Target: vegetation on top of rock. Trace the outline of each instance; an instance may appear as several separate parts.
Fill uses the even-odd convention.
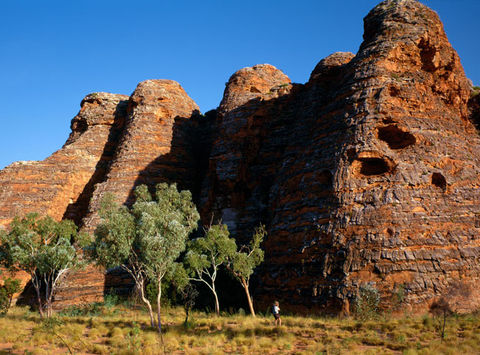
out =
[[[474,97],[480,94],[480,86],[473,86],[472,90],[471,97]]]

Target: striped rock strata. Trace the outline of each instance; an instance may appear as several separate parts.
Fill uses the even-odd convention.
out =
[[[6,225],[14,215],[34,210],[52,215],[56,218],[70,217],[90,233],[98,223],[98,203],[105,192],[114,192],[121,203],[131,204],[133,188],[141,182],[153,187],[159,181],[175,182],[193,191],[205,224],[213,218],[227,223],[233,235],[241,242],[249,238],[255,226],[264,222],[269,236],[265,243],[265,262],[256,272],[251,289],[260,308],[279,298],[285,310],[323,310],[329,312],[347,311],[362,284],[368,284],[380,290],[384,307],[390,306],[399,289],[405,292],[405,303],[412,307],[426,307],[455,281],[474,284],[480,281],[480,173],[479,96],[474,96],[457,54],[449,43],[437,14],[415,0],[388,0],[379,4],[365,18],[364,40],[357,54],[336,53],[319,62],[306,85],[294,84],[278,69],[266,64],[240,70],[230,78],[217,113],[211,112],[205,120],[196,114],[197,107],[177,83],[165,80],[149,80],[139,85],[126,104],[126,98],[105,94],[86,98],[67,144],[44,162],[16,163],[0,172],[0,223]],[[102,271],[90,269],[68,275],[56,297],[58,306],[101,299],[105,287],[124,285],[129,281],[116,274],[106,279]],[[464,307],[470,309],[477,307],[480,296],[474,292],[473,300]],[[108,124],[93,124],[108,117]]]
[[[256,299],[266,306],[273,297],[282,299],[287,308],[300,310],[315,307],[333,312],[348,308],[359,287],[370,283],[381,292],[383,305],[388,305],[400,287],[406,291],[406,304],[423,307],[447,289],[452,280],[478,283],[480,249],[479,232],[480,137],[469,119],[467,104],[470,96],[470,85],[465,76],[458,56],[449,43],[437,14],[414,0],[382,1],[365,19],[364,40],[357,55],[337,53],[320,62],[305,85],[290,85],[280,72],[263,66],[246,69],[235,74],[229,82],[222,102],[210,164],[208,196],[204,197],[204,216],[213,214],[227,223],[241,241],[246,239],[258,223],[265,223],[270,235],[265,245],[266,257],[257,279]],[[248,90],[251,82],[264,80],[267,69],[274,89]],[[245,82],[244,90],[236,96],[231,95],[238,82]]]
[[[95,93],[86,96],[81,103],[81,109],[77,116],[72,120],[70,137],[62,148],[43,161],[16,162],[0,171],[0,225],[7,225],[14,216],[34,212],[47,214],[57,219],[78,216],[80,205],[85,204],[84,197],[89,194],[85,191],[93,186],[98,176],[104,173],[111,159],[116,148],[115,139],[125,120],[128,96],[103,93]]]
[[[81,225],[83,230],[92,233],[99,222],[97,210],[103,196],[107,192],[114,193],[119,203],[132,204],[134,187],[143,183],[153,188],[159,182],[179,182],[179,188],[191,189],[195,175],[191,155],[189,150],[188,119],[198,110],[198,106],[192,101],[178,83],[168,80],[147,80],[139,84],[128,101],[127,116],[124,127],[117,139],[116,149],[109,166],[90,192],[88,208],[77,216],[82,217]],[[102,300],[106,288],[115,287],[120,294],[131,289],[132,282],[126,274],[113,270],[107,273],[90,265],[87,269],[67,273],[55,296],[55,308],[61,308],[75,304]]]

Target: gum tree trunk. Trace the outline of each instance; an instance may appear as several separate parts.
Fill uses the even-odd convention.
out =
[[[249,284],[242,276],[241,281],[242,285],[245,291],[249,307],[251,314],[254,317],[256,317],[253,305],[253,301],[250,295],[249,290]]]

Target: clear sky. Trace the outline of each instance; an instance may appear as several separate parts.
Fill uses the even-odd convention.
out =
[[[135,1],[111,0],[1,0],[0,8],[0,169],[14,161],[23,160],[42,160],[62,146],[70,131],[70,120],[78,113],[80,101],[86,94],[98,91],[126,94],[131,94],[138,82],[148,79],[172,79],[178,81],[204,112],[218,106],[229,77],[238,69],[261,63],[270,63],[283,71],[295,82],[304,83],[319,60],[336,51],[356,52],[362,40],[363,18],[380,0],[271,0],[168,0]],[[480,0],[424,0],[423,2],[438,12],[444,24],[448,36],[454,47],[459,53],[468,77],[480,86],[480,42],[478,38]]]

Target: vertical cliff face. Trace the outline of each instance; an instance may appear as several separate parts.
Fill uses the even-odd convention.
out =
[[[75,217],[82,204],[88,203],[88,189],[105,170],[115,150],[115,134],[121,127],[125,118],[127,96],[102,93],[94,93],[86,96],[81,104],[81,109],[77,116],[72,120],[72,133],[63,147],[43,161],[17,162],[0,171],[0,225],[7,225],[14,216],[34,212],[49,215],[59,220],[66,214]]]
[[[353,291],[363,282],[374,282],[385,296],[402,284],[407,290],[410,305],[429,303],[435,295],[446,288],[452,279],[461,278],[466,281],[478,282],[479,231],[474,219],[479,212],[478,197],[480,137],[468,118],[467,103],[471,92],[458,56],[449,43],[437,14],[415,1],[384,1],[366,17],[364,41],[357,56],[350,63],[353,73],[352,96],[353,110],[347,110],[346,123],[353,131],[347,135],[339,156],[334,178],[334,186],[339,205],[328,224],[322,229],[331,234],[337,257],[340,253],[345,261],[335,263],[342,268],[344,291],[337,291],[344,296],[353,297]]]
[[[266,260],[259,274],[258,300],[268,303],[274,294],[295,308],[315,306],[331,310],[344,308],[362,284],[373,283],[382,293],[387,303],[389,295],[401,286],[406,289],[409,304],[426,304],[446,288],[452,279],[477,280],[479,250],[475,218],[478,214],[479,148],[479,137],[469,118],[467,103],[470,96],[470,88],[456,53],[450,46],[437,15],[415,0],[383,1],[366,17],[364,40],[357,55],[337,53],[320,62],[305,86],[284,85],[284,96],[265,100],[265,90],[274,94],[277,75],[269,72],[271,89],[248,91],[250,77],[244,73],[256,73],[252,67],[234,74],[227,87],[220,109],[218,138],[214,143],[209,176],[210,186],[206,208],[228,223],[240,241],[248,236],[256,223],[267,223],[270,237],[265,244]],[[237,82],[243,82],[243,92],[234,89]]]
[[[99,221],[97,213],[101,199],[107,191],[116,195],[119,203],[131,204],[133,200],[133,189],[140,184],[146,184],[153,188],[158,182],[179,182],[180,188],[191,188],[195,174],[191,169],[192,161],[187,130],[188,121],[193,114],[198,111],[198,107],[178,83],[168,80],[148,80],[139,84],[131,96],[128,105],[128,116],[112,163],[105,177],[105,181],[96,185],[87,214],[83,221],[83,227],[92,233]]]
[[[480,132],[480,90],[473,90],[471,94],[471,97],[469,101],[470,119],[479,132]]]
[[[148,80],[139,84],[128,101],[127,115],[123,129],[116,137],[116,149],[101,181],[97,181],[90,195],[88,208],[78,215],[83,218],[81,224],[83,230],[93,233],[99,221],[98,210],[102,198],[107,192],[115,195],[119,203],[129,204],[133,203],[133,189],[140,184],[146,184],[153,189],[158,182],[178,182],[181,189],[192,189],[195,172],[189,132],[191,126],[189,118],[199,109],[178,83],[168,80]],[[114,270],[106,274],[104,270],[91,266],[84,270],[66,273],[55,296],[55,308],[61,308],[74,304],[92,302],[102,300],[106,288],[115,287],[118,293],[132,285],[129,275]]]
[[[204,221],[220,220],[229,226],[229,230],[240,238],[244,237],[252,226],[252,220],[258,220],[257,212],[261,212],[268,198],[268,190],[265,190],[262,181],[266,182],[274,173],[274,167],[279,161],[279,152],[275,151],[275,147],[268,147],[270,156],[267,161],[258,158],[265,149],[263,140],[267,139],[267,130],[270,125],[271,121],[279,107],[275,107],[281,100],[280,98],[291,90],[292,86],[288,77],[271,65],[258,65],[251,68],[245,68],[232,75],[226,87],[223,99],[218,110],[218,115],[213,129],[214,135],[207,178],[202,191],[202,213]],[[287,127],[279,127],[281,131]]]

